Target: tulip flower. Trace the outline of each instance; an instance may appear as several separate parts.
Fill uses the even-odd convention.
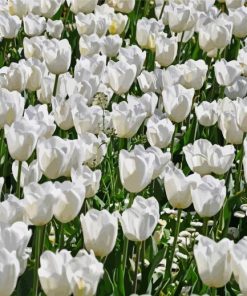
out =
[[[146,199],[140,196],[136,196],[133,203],[131,207],[125,210],[119,217],[122,228],[124,234],[128,240],[135,241],[139,242],[144,241],[149,238],[152,234],[158,222],[159,218],[159,205],[156,199],[153,197]]]
[[[10,15],[7,11],[3,10],[1,10],[0,13],[0,36],[4,38],[9,39],[16,38],[21,27],[21,21],[19,17],[15,15]]]
[[[47,21],[46,30],[50,37],[60,39],[63,31],[64,29],[64,25],[62,21],[63,20],[54,20],[48,19]]]
[[[160,176],[163,172],[166,166],[170,160],[171,158],[171,154],[172,153],[168,152],[163,153],[161,149],[157,147],[150,147],[146,149],[146,152],[153,154],[155,158],[153,165],[154,165],[154,170],[152,178],[153,180]]]
[[[96,256],[103,257],[109,255],[112,251],[115,245],[117,236],[118,228],[118,223],[117,218],[105,210],[99,211],[94,209],[90,209],[84,217],[83,213],[80,217],[82,227],[83,235],[85,246],[87,250],[93,250]]]
[[[54,206],[57,201],[60,191],[54,186],[52,182],[49,181],[42,184],[31,183],[27,186],[25,186],[23,190],[24,194],[24,207],[27,215],[29,219],[33,224],[37,226],[41,226],[46,224],[52,219],[54,212],[53,210]]]
[[[232,85],[225,88],[224,93],[228,98],[233,99],[238,98],[236,97],[243,98],[247,95],[247,78],[242,76],[239,76]],[[244,71],[241,65],[240,64],[241,70],[242,71]]]
[[[78,12],[89,13],[93,12],[97,4],[98,0],[86,0],[82,2],[79,0],[71,0],[71,5],[70,9],[73,13],[77,14]]]
[[[34,150],[36,146],[39,135],[40,130],[40,126],[36,123],[32,121],[23,118],[17,121],[16,121],[10,126],[6,125],[4,126],[5,136],[7,140],[8,148],[10,154],[13,159],[21,161],[25,161],[30,157]]]
[[[129,91],[130,88],[136,76],[137,69],[135,65],[131,64],[129,64],[126,62],[121,61],[117,62],[110,61],[107,66],[107,71],[108,81],[111,88],[119,95],[121,95]]]
[[[57,219],[59,221],[62,223],[67,223],[73,220],[79,213],[82,207],[85,197],[85,190],[84,186],[70,182],[71,181],[64,181],[63,183],[55,182],[54,184],[55,188],[59,191],[58,197],[54,205],[53,212],[54,210],[54,215]]]
[[[81,166],[76,170],[72,168],[71,172],[71,176],[72,182],[78,185],[79,186],[84,186],[85,188],[85,197],[88,198],[93,197],[98,191],[100,187],[100,183],[102,172],[99,170],[92,171],[88,166],[84,165],[82,166]]]
[[[79,34],[81,36],[85,34],[86,35],[90,35],[96,32],[96,24],[97,20],[95,14],[91,13],[87,14],[81,12],[76,15],[75,14],[76,27]]]
[[[70,283],[66,272],[66,268],[72,258],[70,252],[66,250],[62,250],[54,254],[50,251],[45,251],[40,257],[40,268],[38,269],[38,273],[41,286],[47,296],[69,296],[71,293]]]
[[[155,58],[158,63],[163,67],[166,67],[173,63],[176,57],[178,48],[177,38],[172,37],[170,38],[167,37],[165,33],[160,33],[156,39],[155,41],[156,43],[156,51]]]
[[[233,244],[233,242],[225,238],[218,242],[218,243],[214,241],[207,237],[199,236],[198,240],[198,244],[194,248],[194,254],[197,266],[198,271],[202,282],[210,287],[214,287],[217,288],[225,286],[230,279],[232,273],[231,258],[230,254]]]
[[[127,98],[128,103],[132,105],[139,104],[141,105],[143,109],[147,114],[148,117],[153,115],[154,113],[158,102],[158,98],[156,94],[152,92],[147,92],[149,93],[146,93],[140,97],[136,97],[131,95],[128,95]]]
[[[69,68],[71,61],[71,47],[67,39],[60,40],[60,41],[56,39],[52,39],[50,40],[44,41],[44,47],[43,56],[47,67],[50,72],[57,75],[67,72]]]
[[[161,119],[156,115],[154,115],[148,119],[147,124],[147,131],[146,133],[148,141],[151,146],[155,146],[161,148],[166,148],[171,142],[173,134],[175,130],[175,126],[172,123],[168,118]]]
[[[15,15],[19,17],[19,18],[23,18],[28,12],[28,8],[29,8],[28,4],[28,0],[20,0],[22,1],[14,0],[9,0],[8,3],[9,13],[14,16]]]
[[[204,100],[201,104],[195,107],[195,112],[198,120],[201,125],[208,127],[213,125],[217,122],[218,118],[217,103],[216,101],[209,102],[205,101]]]
[[[117,56],[118,53],[123,41],[121,37],[118,35],[110,35],[102,38],[101,49],[101,53],[109,57],[113,57]]]
[[[16,222],[21,221],[25,221],[25,213],[23,204],[23,200],[21,200],[15,196],[10,194],[4,201],[0,203],[0,222],[10,225],[14,224]],[[1,179],[0,182],[1,184]]]
[[[21,94],[15,91],[11,92],[6,89],[2,88],[0,90],[0,130],[6,124],[10,125],[15,121],[21,119],[24,109],[25,102],[25,98],[21,96]]]
[[[142,104],[132,104],[124,102],[120,102],[119,104],[113,103],[112,106],[112,113],[111,115],[113,127],[118,137],[123,138],[131,138],[137,133],[147,114],[146,113],[141,105]]]
[[[133,150],[129,152],[125,150],[121,150],[119,154],[119,169],[121,182],[124,188],[130,192],[137,193],[141,191],[151,182],[153,175],[154,168],[153,163],[155,159],[155,156],[145,151],[144,147],[140,145],[136,145]]]
[[[121,0],[117,1],[107,0],[106,3],[110,6],[114,8],[114,10],[119,11],[123,13],[129,13],[134,10],[136,0]]]
[[[238,62],[233,60],[228,62],[224,59],[221,60],[216,62],[214,66],[216,79],[219,85],[228,86],[232,85],[241,74],[241,70],[240,66]]]
[[[211,217],[217,214],[223,206],[226,195],[225,180],[219,180],[215,178],[210,175],[207,175],[202,177],[195,187],[191,189],[191,194],[194,207],[199,216],[204,217]]]
[[[163,102],[165,110],[171,120],[175,122],[181,122],[185,119],[186,119],[190,112],[192,105],[193,98],[195,93],[194,89],[185,89],[182,85],[178,84],[179,85],[171,86],[163,90],[162,94],[163,98]]]
[[[24,28],[25,34],[32,37],[35,36],[40,35],[45,31],[46,27],[46,19],[37,15],[30,13],[28,15],[23,18]]]
[[[67,275],[71,288],[73,295],[78,296],[82,295],[87,296],[95,295],[97,290],[98,284],[104,273],[103,264],[98,261],[92,251],[88,254],[85,250],[80,250],[76,257],[69,261],[66,270]]]
[[[79,48],[81,56],[91,56],[95,54],[98,54],[100,51],[102,41],[98,36],[97,34],[93,34],[91,35],[82,35],[80,38],[79,44]]]
[[[19,277],[20,268],[18,260],[16,256],[15,252],[11,252],[4,248],[1,248],[0,253],[0,260],[1,264],[0,275],[0,294],[3,296],[7,296],[11,295],[14,291],[17,283],[18,275]]]
[[[191,188],[195,187],[198,181],[200,180],[198,174],[194,174],[187,176],[184,175],[183,171],[177,168],[171,163],[171,164],[166,167],[163,177],[164,177],[164,184],[167,198],[169,202],[172,206],[173,208],[182,209],[188,208],[192,203],[191,190]]]

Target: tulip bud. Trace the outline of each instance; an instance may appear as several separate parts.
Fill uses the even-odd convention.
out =
[[[107,0],[106,3],[110,6],[114,8],[114,10],[119,11],[123,13],[129,13],[134,10],[135,4],[135,0],[118,0],[120,1]]]
[[[89,13],[93,12],[97,4],[98,0],[86,0],[82,1],[78,0],[71,0],[71,8],[70,6],[71,11],[75,14],[79,13],[77,12]]]
[[[168,38],[165,33],[160,33],[156,39],[156,53],[155,58],[158,63],[163,67],[166,67],[173,63],[176,57],[178,48],[177,38],[173,38],[175,37]]]
[[[109,57],[114,57],[118,54],[119,50],[121,47],[123,41],[121,37],[118,35],[110,35],[102,38],[101,49],[101,53]]]
[[[228,86],[232,85],[241,74],[241,68],[238,62],[233,60],[229,62],[228,62],[224,59],[221,60],[216,62],[214,66],[216,79],[219,85]]]
[[[209,102],[205,101],[204,100],[201,104],[195,107],[195,111],[197,118],[197,119],[201,125],[208,127],[213,125],[217,122],[218,118],[218,112],[217,108],[218,106],[216,101]]]
[[[11,39],[16,38],[21,27],[21,23],[22,23],[19,17],[15,15],[14,16],[10,15],[7,11],[3,10],[1,10],[0,13],[0,36],[7,39]]]
[[[23,18],[24,28],[25,34],[32,37],[35,36],[40,35],[45,31],[46,27],[46,19],[37,15],[30,13],[28,15]]]

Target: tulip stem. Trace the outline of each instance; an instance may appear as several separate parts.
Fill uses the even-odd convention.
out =
[[[57,73],[55,76],[55,79],[53,91],[53,96],[55,97],[56,96],[58,81],[59,76]]]
[[[212,286],[211,291],[211,295],[213,296],[217,296],[217,288],[213,288]]]
[[[163,14],[166,3],[166,0],[164,0],[161,11],[159,17],[159,21],[161,19]]]
[[[134,278],[133,285],[133,293],[136,294],[137,290],[137,282],[138,270],[139,262],[141,247],[142,243],[140,242],[138,242],[136,246],[136,253],[135,268]]]
[[[173,134],[172,139],[170,146],[170,151],[172,158],[173,156],[173,150],[174,146],[175,136],[177,132],[178,128],[178,124],[176,122],[175,125],[175,129]]]
[[[41,246],[41,242],[43,230],[43,226],[38,226],[36,227],[35,238],[35,264],[34,268],[33,285],[33,295],[36,296],[38,295],[39,282],[38,277],[39,259],[40,257]]]
[[[123,266],[123,277],[124,277],[126,265],[128,252],[128,240],[125,236],[124,238],[124,242],[123,251],[123,264],[122,262]]]
[[[65,224],[61,223],[60,228],[59,238],[59,242],[58,247],[60,251],[63,247],[64,241],[64,225]]]
[[[203,220],[202,234],[205,236],[209,235],[208,234],[208,217],[205,217]]]
[[[21,198],[21,183],[20,185],[21,181],[21,175],[22,161],[18,161],[18,168],[17,183],[17,197],[20,198]]]

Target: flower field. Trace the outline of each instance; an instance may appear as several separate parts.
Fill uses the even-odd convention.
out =
[[[126,296],[247,295],[247,34],[247,0],[0,0],[0,296],[94,296]]]

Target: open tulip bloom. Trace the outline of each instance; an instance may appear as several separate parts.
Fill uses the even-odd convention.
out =
[[[184,295],[247,295],[247,196],[247,0],[10,0],[0,0],[0,296],[21,295],[73,296]]]

